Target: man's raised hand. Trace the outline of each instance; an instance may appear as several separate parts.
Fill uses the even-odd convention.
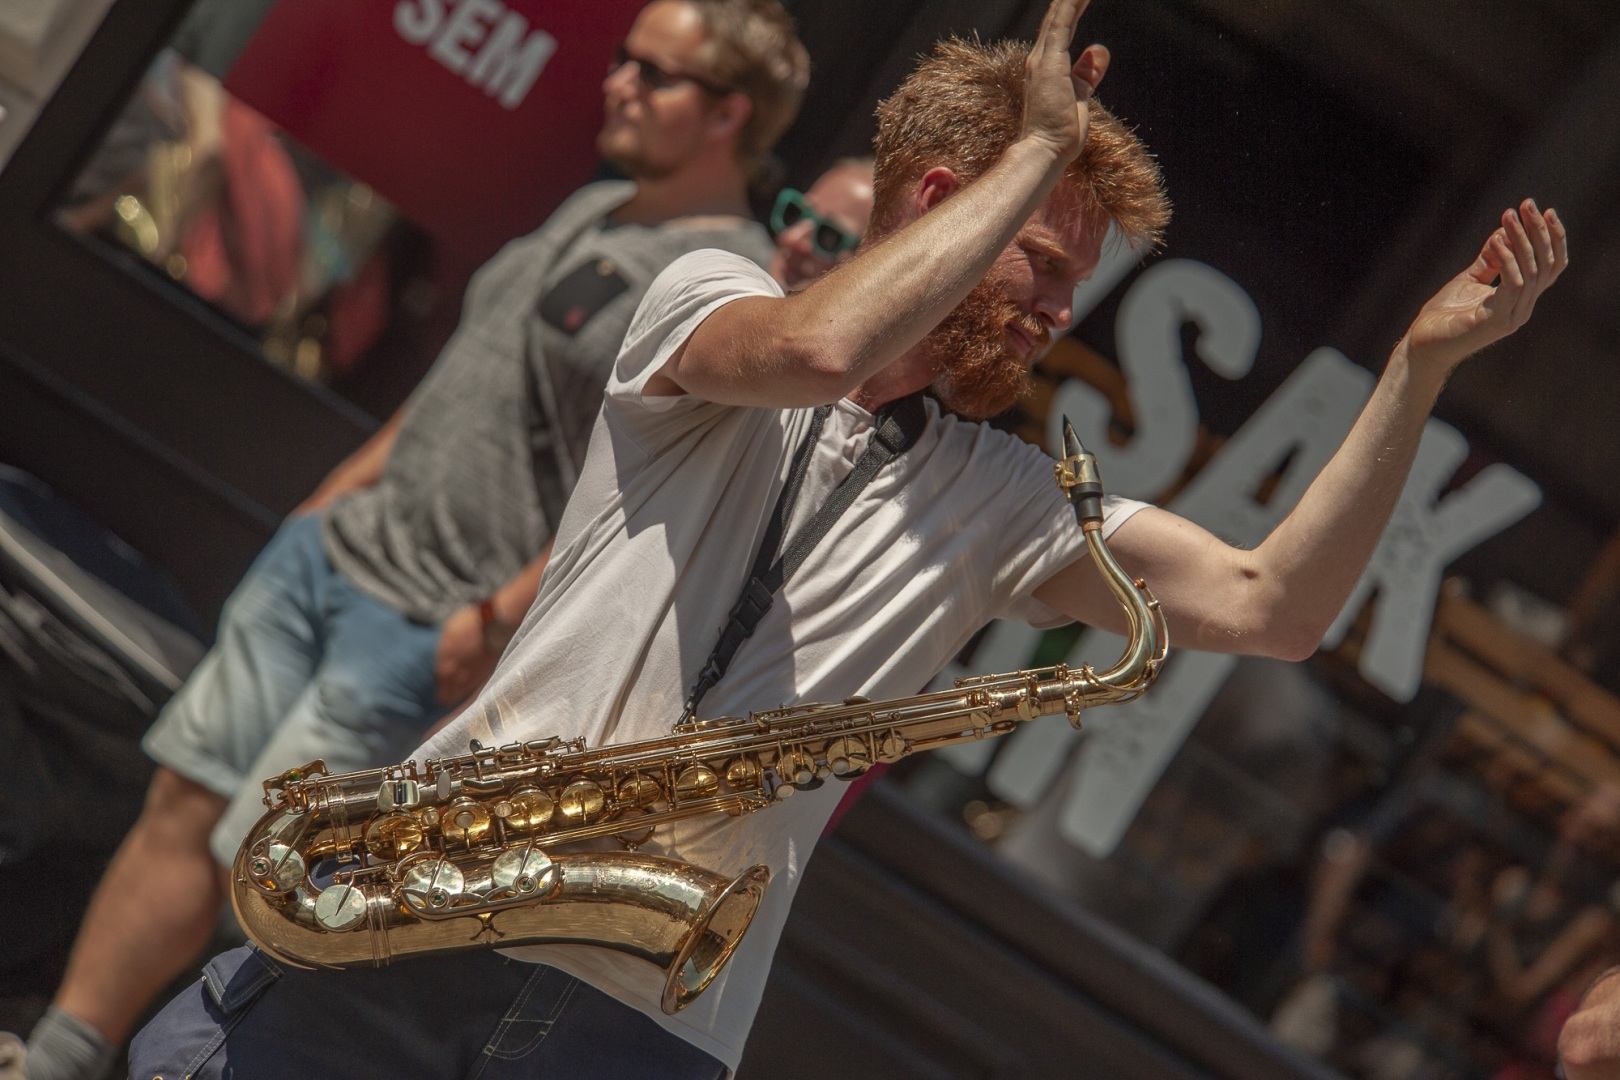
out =
[[[1050,146],[1065,165],[1079,155],[1085,140],[1089,118],[1088,100],[1106,72],[1110,60],[1108,50],[1100,45],[1089,45],[1071,65],[1068,52],[1079,20],[1090,0],[1052,0],[1027,60],[1023,136],[1040,140]]]
[[[1537,299],[1568,266],[1566,231],[1554,210],[1540,211],[1533,200],[1527,198],[1517,210],[1504,211],[1501,226],[1492,232],[1475,261],[1424,305],[1403,340],[1412,361],[1437,374],[1447,374],[1466,357],[1515,331],[1528,320]]]

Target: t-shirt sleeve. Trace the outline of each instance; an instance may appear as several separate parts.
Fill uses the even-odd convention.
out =
[[[667,408],[683,400],[682,396],[646,397],[643,393],[647,382],[715,310],[742,296],[782,296],[782,290],[764,270],[743,256],[716,249],[706,249],[689,253],[672,262],[652,282],[633,317],[607,387],[606,397],[617,404],[654,409]]]
[[[1003,449],[1008,458],[996,470],[1005,477],[996,514],[1004,526],[993,586],[997,618],[1014,619],[1042,628],[1070,623],[1070,617],[1035,598],[1033,593],[1057,571],[1077,559],[1089,557],[1087,544],[1069,503],[1052,477],[1052,459],[1037,447],[1009,437]],[[1104,494],[1102,538],[1106,541],[1120,525],[1149,504],[1136,500]]]

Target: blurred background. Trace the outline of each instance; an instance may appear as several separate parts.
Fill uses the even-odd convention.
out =
[[[905,762],[861,790],[810,866],[741,1075],[931,1077],[1502,1077],[1550,1075],[1549,1039],[1591,972],[1620,960],[1620,434],[1620,294],[1620,6],[1588,0],[1098,0],[1080,30],[1115,57],[1101,96],[1158,154],[1176,210],[1163,250],[1140,262],[1119,252],[1076,297],[1083,318],[1041,365],[1036,395],[999,422],[1044,445],[1059,411],[1077,418],[1112,490],[1172,506],[1239,543],[1257,543],[1337,442],[1418,304],[1471,260],[1503,210],[1527,195],[1558,209],[1571,234],[1572,267],[1524,331],[1465,365],[1445,391],[1390,534],[1328,645],[1303,665],[1176,655],[1149,701],[1088,719],[1084,735],[1049,720],[992,745]],[[639,4],[504,0],[499,6],[556,39],[548,60],[466,77],[419,49],[400,61],[391,0],[8,0],[0,14],[0,741],[11,776],[0,789],[0,1028],[26,1031],[50,995],[87,893],[138,806],[148,767],[133,742],[207,640],[220,603],[284,514],[405,399],[451,330],[470,271],[594,175],[600,77]],[[803,187],[835,160],[868,150],[874,106],[942,34],[1030,37],[1044,6],[1034,0],[792,0],[815,70],[801,117],[779,147],[778,181]],[[988,627],[953,673],[1112,658],[1095,634]]]

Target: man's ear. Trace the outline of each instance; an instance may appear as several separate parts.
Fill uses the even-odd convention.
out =
[[[711,131],[734,141],[752,116],[754,108],[753,102],[745,95],[739,92],[733,92],[719,99],[710,111],[709,123]]]
[[[915,195],[915,210],[919,217],[942,202],[957,191],[961,186],[954,172],[946,166],[935,166],[927,171],[918,183]]]

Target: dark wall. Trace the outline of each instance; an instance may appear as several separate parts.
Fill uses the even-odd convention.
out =
[[[37,475],[130,542],[175,577],[191,604],[210,618],[280,518],[373,426],[370,418],[340,399],[265,362],[256,342],[217,312],[166,282],[140,260],[79,241],[54,224],[50,212],[189,5],[183,0],[125,0],[112,11],[0,176],[0,459]]]

